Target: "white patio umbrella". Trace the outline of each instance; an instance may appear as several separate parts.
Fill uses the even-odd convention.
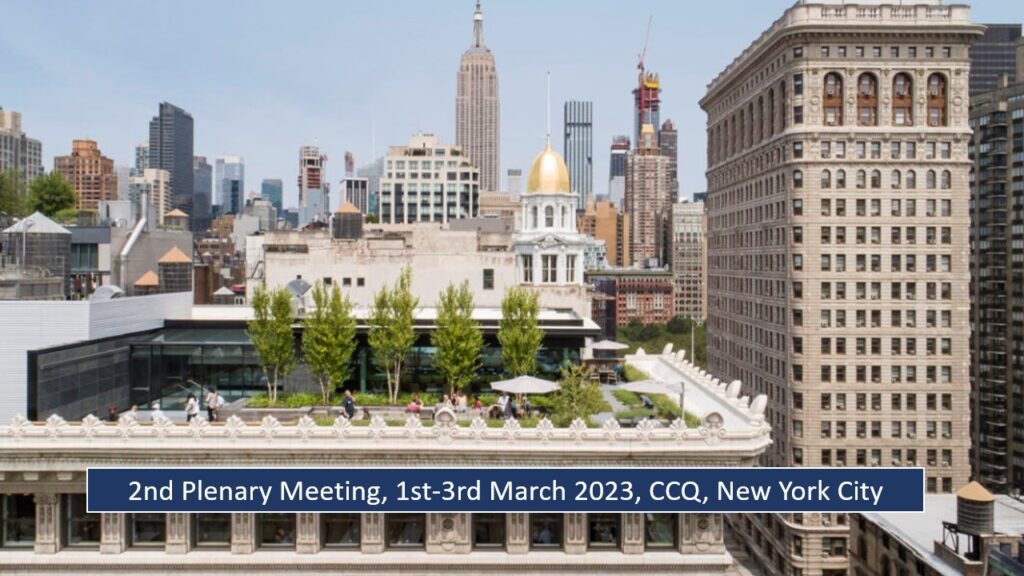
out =
[[[526,394],[546,394],[558,390],[561,386],[556,382],[542,379],[531,376],[520,376],[509,380],[499,381],[491,383],[491,388],[495,390],[519,395]]]
[[[610,340],[606,339],[595,343],[590,347],[594,350],[605,351],[614,351],[628,349],[630,346]]]

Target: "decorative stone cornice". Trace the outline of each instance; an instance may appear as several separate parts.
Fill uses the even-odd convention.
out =
[[[707,418],[699,428],[688,428],[681,419],[664,428],[653,422],[642,422],[637,428],[621,428],[616,420],[610,420],[599,428],[590,428],[580,419],[561,429],[545,418],[534,428],[523,428],[517,420],[506,420],[501,428],[492,428],[480,417],[474,418],[468,427],[458,426],[450,410],[440,410],[433,426],[425,426],[418,416],[409,416],[402,426],[392,426],[376,415],[367,426],[358,426],[341,416],[329,426],[322,426],[306,415],[293,424],[284,424],[268,414],[259,424],[249,424],[234,415],[224,423],[211,424],[200,416],[185,425],[162,418],[152,423],[143,423],[131,418],[122,418],[118,423],[106,423],[91,415],[73,424],[54,414],[44,422],[33,422],[17,415],[8,426],[0,426],[0,440],[9,456],[23,456],[36,451],[57,451],[74,454],[79,450],[144,450],[148,453],[206,450],[225,453],[226,457],[240,450],[252,455],[288,450],[307,452],[334,452],[342,450],[431,453],[490,450],[502,454],[518,452],[566,454],[571,453],[618,452],[673,453],[678,457],[690,453],[704,457],[737,451],[744,456],[760,454],[770,443],[767,428],[759,426],[725,427],[716,418]]]

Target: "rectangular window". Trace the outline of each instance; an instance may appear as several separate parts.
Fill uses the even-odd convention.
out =
[[[794,106],[793,111],[794,124],[803,124],[803,106]]]
[[[128,515],[130,546],[147,547],[163,546],[166,540],[166,515],[161,513],[136,513]]]
[[[192,515],[193,544],[197,547],[230,547],[231,525],[231,515],[227,513],[198,513]]]
[[[795,74],[793,77],[793,85],[794,95],[802,95],[804,87],[803,78],[803,74]]]
[[[361,516],[357,513],[320,513],[322,546],[326,548],[358,548],[360,544]]]
[[[101,522],[101,513],[87,513],[85,494],[63,494],[60,509],[63,541],[66,546],[73,547],[98,547],[100,542]]]
[[[588,546],[595,549],[612,548],[618,548],[620,539],[620,521],[621,515],[616,513],[591,513],[587,515],[588,531]]]
[[[295,546],[296,521],[296,514],[278,513],[263,513],[257,515],[258,538],[257,542],[259,547],[270,548],[291,548]]]
[[[542,255],[542,282],[547,283],[553,283],[557,282],[557,255]]]
[[[417,514],[394,513],[385,515],[387,544],[388,548],[423,548],[426,520],[426,514]]]
[[[570,284],[575,282],[576,274],[576,255],[570,255],[572,254],[566,256],[566,275],[565,282]]]
[[[656,514],[648,513],[644,515],[645,520],[646,548],[670,549],[675,547],[677,530],[677,517],[675,514],[661,513]]]
[[[530,541],[532,549],[562,549],[563,520],[563,514],[553,513],[529,514],[530,530]]]
[[[0,547],[26,547],[34,545],[36,526],[35,517],[36,507],[33,495],[17,494],[0,495],[0,532],[2,532],[2,539],[0,539]]]
[[[494,290],[494,269],[488,269],[483,269],[483,289],[488,290]]]
[[[533,255],[521,255],[521,261],[523,272],[523,283],[533,283]]]
[[[506,541],[506,515],[502,513],[488,513],[480,514],[474,513],[472,516],[474,540],[473,543],[475,548],[488,548],[495,549],[504,548]]]

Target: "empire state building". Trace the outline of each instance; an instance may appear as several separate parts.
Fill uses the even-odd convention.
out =
[[[499,149],[500,133],[500,117],[497,74],[494,57],[484,43],[483,34],[483,15],[478,0],[474,16],[474,44],[462,55],[457,80],[456,115],[456,142],[463,152],[480,170],[480,191],[498,191],[499,185],[500,153]]]

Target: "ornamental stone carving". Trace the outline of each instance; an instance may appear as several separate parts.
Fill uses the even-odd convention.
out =
[[[681,514],[680,519],[681,524],[680,537],[680,552],[687,554],[703,554],[720,553],[725,551],[723,527],[723,519],[721,514]]]
[[[465,513],[429,513],[427,517],[427,528],[426,549],[428,553],[454,553],[463,554],[471,552],[472,546],[470,527],[470,515]]]

